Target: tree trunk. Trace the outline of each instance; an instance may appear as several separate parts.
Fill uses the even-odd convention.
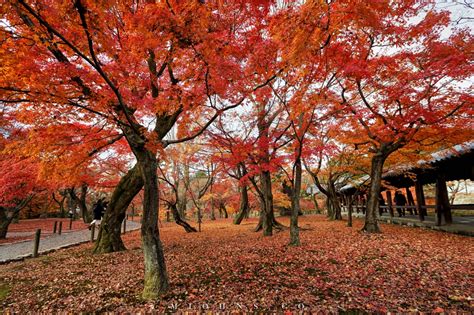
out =
[[[223,202],[219,202],[219,205],[220,213],[223,214],[224,219],[225,218],[228,218],[228,214],[225,204]],[[222,219],[222,215],[221,216]]]
[[[141,231],[144,259],[145,270],[144,279],[144,287],[142,295],[144,299],[156,299],[168,290],[169,285],[162,243],[160,241],[158,225],[158,200],[157,161],[154,153],[149,151],[144,148],[139,149],[135,148],[135,154],[138,160],[138,164],[144,183],[143,213]]]
[[[298,222],[298,218],[300,211],[300,196],[301,188],[302,170],[301,159],[297,158],[295,162],[295,173],[291,199],[292,203],[292,210],[290,222],[290,241],[289,245],[294,246],[299,246],[300,242]]]
[[[67,195],[65,192],[64,194],[60,192],[61,199],[58,200],[56,197],[55,193],[52,193],[52,199],[58,204],[59,208],[60,217],[64,218],[65,216],[65,209],[64,205]]]
[[[329,195],[326,195],[326,211],[327,209],[326,216],[327,218],[332,219],[333,215],[333,212],[332,203]]]
[[[248,194],[247,185],[245,185],[240,188],[240,206],[239,211],[233,222],[236,225],[240,225],[244,217],[248,217],[249,207],[249,199]]]
[[[328,197],[327,195],[328,200],[328,204],[331,208],[331,213],[330,218],[333,220],[342,220],[342,216],[341,209],[337,194],[334,183],[333,181],[329,180],[328,183]],[[329,210],[328,213],[329,215]]]
[[[126,249],[121,238],[121,224],[125,218],[127,209],[130,204],[136,195],[139,193],[143,186],[143,180],[138,165],[136,165],[128,171],[126,175],[122,177],[120,181],[114,190],[112,196],[105,213],[104,217],[101,222],[99,233],[95,244],[94,253],[105,253],[121,251]]]
[[[71,197],[71,193],[70,189],[67,189],[68,197],[68,203],[67,201],[68,209],[69,213],[72,213],[72,219],[74,220],[76,217],[76,211],[77,203],[75,199]]]
[[[7,234],[8,228],[12,221],[14,214],[13,212],[8,209],[4,207],[0,207],[0,239],[5,239]]]
[[[312,197],[313,202],[315,206],[316,213],[319,214],[321,213],[321,211],[319,207],[319,205],[317,201],[316,194],[313,194]]]
[[[81,192],[79,196],[77,196],[77,195],[74,188],[70,188],[70,196],[79,207],[82,218],[84,223],[90,223],[92,220],[91,215],[87,209],[86,198],[88,188],[86,184],[82,184],[81,187]]]
[[[263,187],[266,186],[262,184],[262,179],[260,180],[261,184],[259,188],[255,181],[251,181],[254,186],[258,196],[260,203],[260,217],[259,222],[255,228],[255,232],[262,230],[264,230],[264,234],[265,236],[264,223],[266,222],[270,222],[272,227],[279,229],[286,227],[275,220],[273,209],[273,196],[271,193],[271,181],[269,181],[270,187],[270,194],[265,194],[263,191]],[[271,211],[267,211],[266,209],[268,205],[271,205]],[[266,199],[270,199],[267,203]],[[270,175],[270,173],[267,174]],[[264,188],[267,189],[269,188]]]
[[[263,223],[265,215],[262,204],[261,207],[263,208],[261,208],[259,221],[254,231],[257,232],[263,230]],[[287,227],[277,221],[272,212],[271,217],[272,227],[280,230]]]
[[[6,237],[9,225],[12,223],[14,217],[18,216],[21,210],[30,202],[34,195],[30,195],[24,199],[17,205],[15,207],[11,207],[9,208],[0,206],[0,239],[5,239]]]
[[[212,199],[211,198],[210,205],[210,220],[216,220],[215,214],[214,203]]]
[[[377,214],[379,206],[379,196],[381,189],[381,180],[383,167],[386,157],[382,152],[378,152],[372,157],[371,166],[371,180],[369,194],[367,204],[367,208],[365,218],[365,224],[362,230],[371,233],[379,233],[381,232],[377,222]]]
[[[269,171],[263,171],[261,175],[261,190],[263,194],[263,219],[262,223],[263,233],[264,236],[270,236],[273,234],[272,230],[274,217],[273,208],[273,200],[271,179],[271,175]]]
[[[176,223],[184,228],[187,233],[193,232],[197,232],[197,230],[181,218],[180,214],[177,208],[176,204],[171,204],[170,206],[171,212],[172,210],[173,217]]]
[[[80,208],[84,223],[90,223],[92,220],[91,214],[88,210],[86,202],[86,197],[88,188],[86,184],[82,184],[84,185],[81,185],[81,193],[79,203],[78,203]]]
[[[177,193],[179,197],[178,201],[177,202],[177,208],[180,216],[184,221],[186,218],[187,203],[188,201],[185,187],[180,194],[178,187],[177,186],[178,191]],[[188,186],[190,178],[189,173],[189,166],[186,162],[186,164],[184,164],[184,172],[183,177],[184,187]]]

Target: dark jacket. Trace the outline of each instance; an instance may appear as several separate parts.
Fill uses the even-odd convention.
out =
[[[398,193],[400,194],[395,194],[394,199],[394,201],[395,205],[399,206],[403,206],[406,205],[407,201],[405,197],[402,193]]]
[[[93,211],[94,220],[101,220],[104,210],[102,203],[99,203],[94,206]]]

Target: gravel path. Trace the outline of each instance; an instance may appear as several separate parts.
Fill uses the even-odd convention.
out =
[[[39,246],[39,253],[43,254],[63,248],[90,241],[91,231],[87,229],[78,231],[60,234],[62,235],[53,234],[41,240]],[[10,244],[0,245],[0,263],[5,263],[11,261],[20,260],[32,256],[34,242],[32,239],[27,241]],[[136,230],[140,228],[140,223],[132,221],[127,221],[127,231]]]

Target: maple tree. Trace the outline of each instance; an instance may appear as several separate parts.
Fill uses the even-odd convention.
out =
[[[160,181],[167,185],[167,189],[160,187],[161,191],[160,198],[166,205],[166,206],[170,211],[176,223],[184,228],[186,232],[197,232],[196,228],[195,228],[185,221],[185,210],[181,207],[181,211],[177,208],[186,203],[186,199],[183,203],[183,197],[187,195],[180,193],[180,170],[177,164],[181,162],[182,153],[179,149],[174,148],[173,152],[168,153],[173,156],[173,161],[161,161],[161,165],[159,167],[159,172],[158,174]],[[173,167],[169,167],[171,163]]]
[[[216,130],[212,129],[208,131],[209,139],[209,145],[213,147],[216,152],[213,159],[220,165],[222,172],[226,173],[229,177],[238,181],[239,199],[240,204],[238,213],[234,218],[233,223],[237,225],[241,224],[242,220],[249,215],[250,208],[249,193],[249,186],[248,161],[246,158],[246,153],[249,148],[246,144],[246,141],[250,133],[246,131],[243,135],[239,135],[225,131],[225,118],[221,116],[215,127]]]
[[[0,114],[0,169],[2,170],[0,174],[0,239],[5,239],[9,226],[14,218],[18,217],[19,213],[33,198],[37,194],[43,190],[44,184],[39,180],[38,175],[40,167],[37,158],[24,157],[16,155],[11,148],[12,145],[25,138],[25,134],[21,129],[17,128],[8,111],[3,110]]]
[[[0,191],[0,239],[6,238],[8,228],[14,217],[18,215],[21,210],[30,202],[34,195],[37,188],[37,180],[38,164],[29,159],[19,159],[15,157],[8,157],[1,153],[0,158],[0,167],[2,170],[2,175],[0,178],[0,183],[2,188]]]
[[[289,141],[284,136],[287,129],[280,116],[283,111],[283,107],[277,106],[278,102],[276,96],[272,96],[272,92],[270,88],[261,91],[253,102],[253,106],[244,113],[242,121],[238,124],[235,120],[234,124],[225,124],[227,119],[232,119],[234,116],[224,117],[215,125],[216,131],[210,130],[214,140],[213,144],[220,149],[220,160],[229,174],[238,179],[244,185],[251,185],[260,202],[260,220],[255,231],[263,230],[264,236],[271,236],[273,232],[273,227],[281,228],[281,224],[277,222],[274,216],[274,204],[272,174],[278,170],[282,162],[282,158],[277,151]],[[243,203],[243,209],[248,207]],[[240,200],[245,201],[245,196]]]

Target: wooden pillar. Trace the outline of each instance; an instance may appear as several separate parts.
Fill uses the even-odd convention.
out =
[[[365,195],[362,195],[361,198],[362,208],[362,212],[365,216],[367,204],[367,199]]]
[[[423,190],[423,186],[421,182],[422,181],[417,180],[415,183],[415,190],[417,202],[416,203],[417,208],[420,221],[424,221],[425,215],[425,209],[427,208],[423,208],[426,206],[425,201],[424,193]]]
[[[386,193],[387,200],[387,204],[390,216],[391,217],[395,216],[394,215],[392,204],[392,198],[391,191],[387,190]]]
[[[348,227],[352,227],[352,213],[353,197],[352,195],[348,195],[347,198],[347,205],[348,217],[348,221],[347,225]]]
[[[409,187],[406,187],[405,192],[406,190],[407,205],[409,208],[407,208],[409,211],[411,216],[412,214],[413,216],[413,208],[411,208],[411,207],[415,205],[414,203],[414,199]]]
[[[356,195],[355,205],[356,207],[356,212],[359,213],[360,197],[360,195]]]
[[[452,219],[451,208],[449,202],[448,193],[445,179],[443,174],[438,174],[436,181],[436,194],[435,198],[436,202],[436,225],[448,224],[452,224]]]
[[[385,209],[381,207],[386,205],[386,204],[384,199],[382,195],[382,193],[380,193],[378,199],[379,197],[379,216],[381,217],[383,214],[383,212]]]
[[[414,199],[410,189],[410,187],[406,187],[406,189],[407,201],[408,205],[413,206],[415,205]]]

